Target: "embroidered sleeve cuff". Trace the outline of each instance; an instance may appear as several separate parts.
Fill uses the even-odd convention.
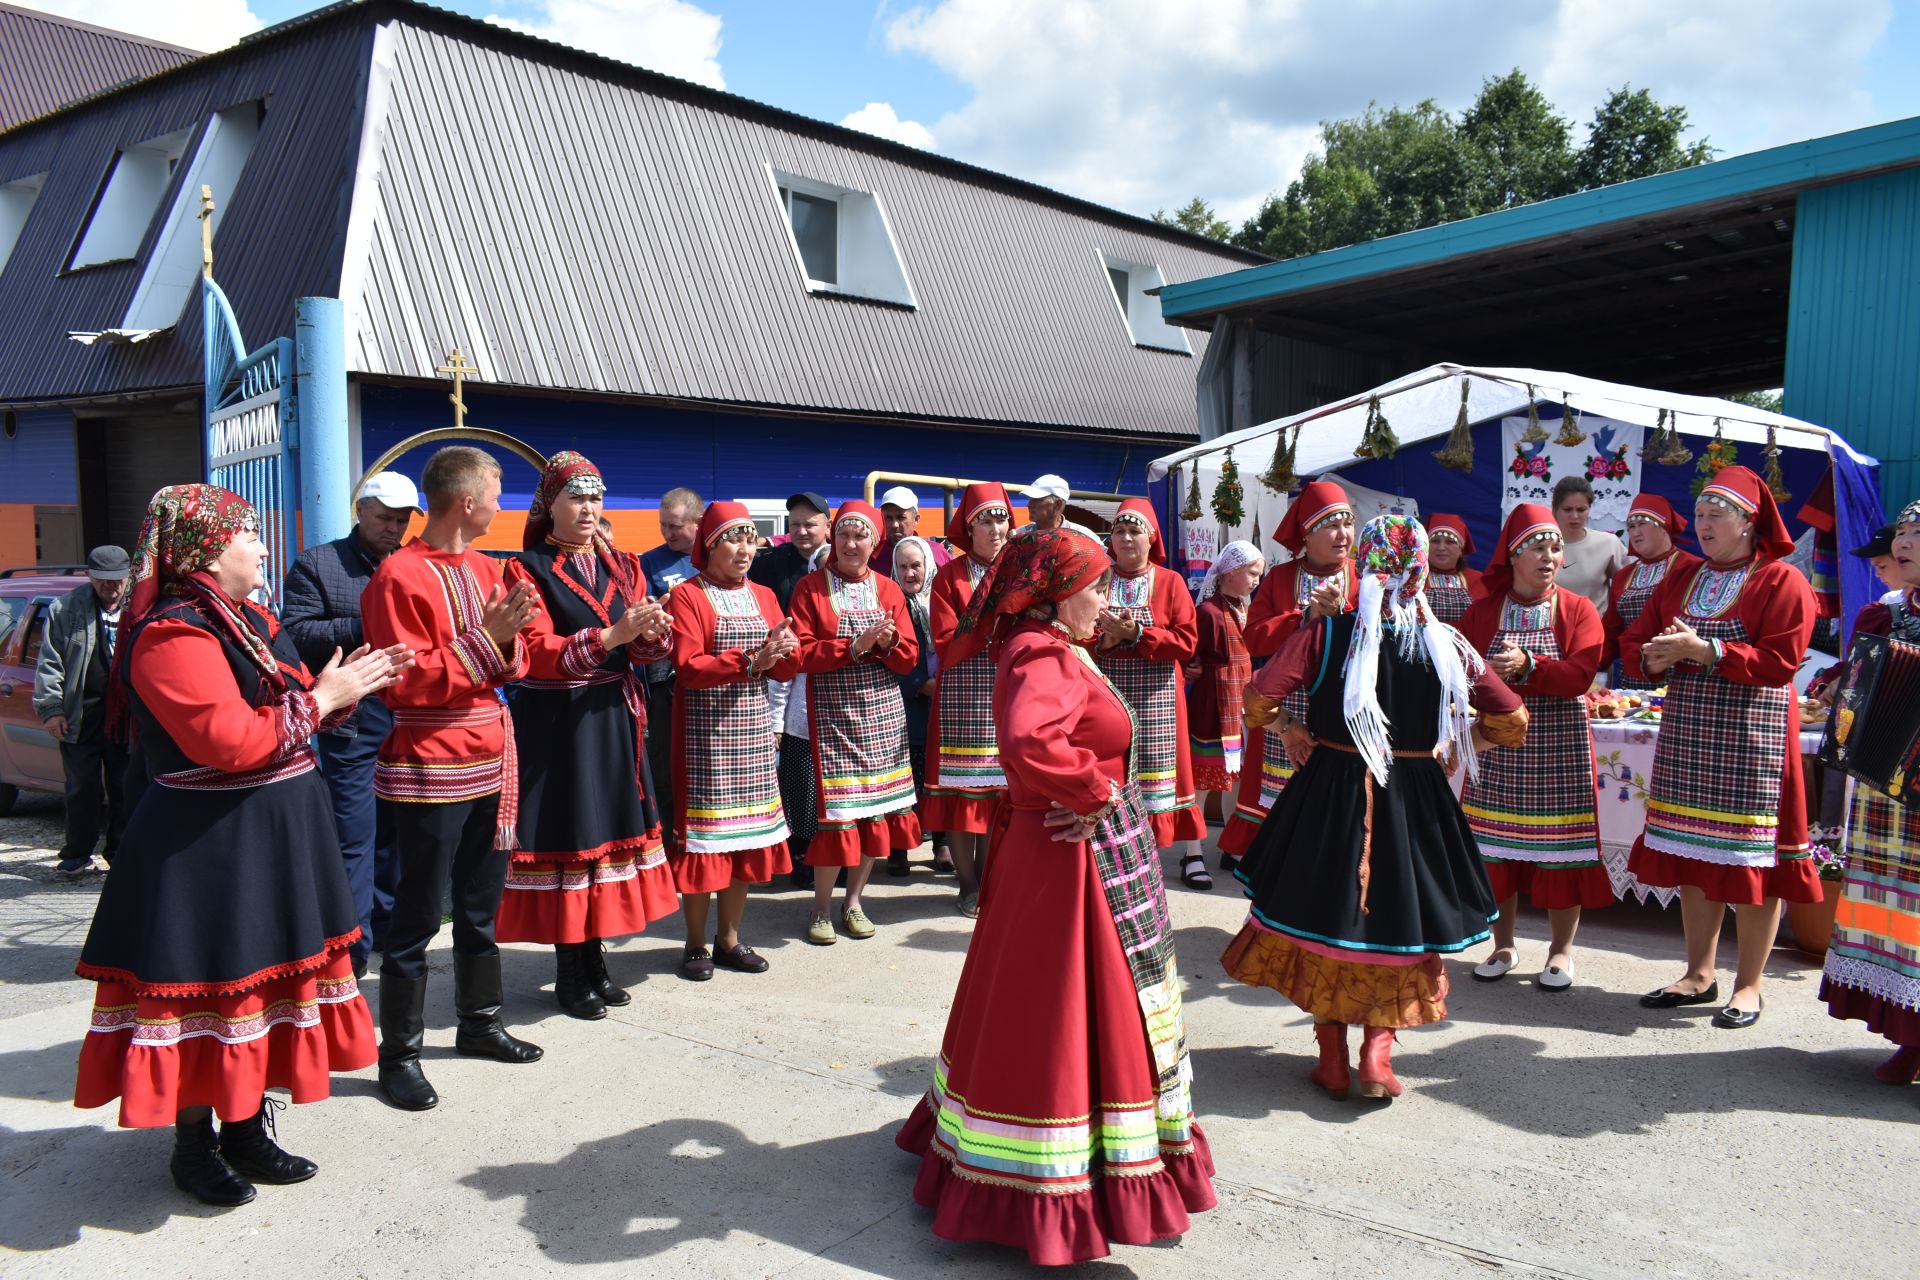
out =
[[[319,721],[317,727],[317,732],[326,732],[341,726],[354,717],[360,704],[357,702],[337,709]]]
[[[630,661],[637,664],[646,665],[670,659],[672,655],[672,637],[670,629],[655,641],[636,639],[627,646],[627,653]]]
[[[1714,670],[1721,662],[1725,655],[1724,643],[1718,639],[1710,639],[1708,643],[1712,651],[1712,655],[1705,668],[1708,672]]]
[[[1118,806],[1120,795],[1118,784],[1109,780],[1109,797],[1106,803],[1091,813],[1079,816],[1083,824],[1096,827],[1110,816]]]
[[[607,652],[601,639],[601,628],[596,626],[584,629],[574,634],[562,650],[560,657],[560,667],[567,676],[574,679],[585,679],[606,660]]]
[[[320,719],[317,702],[309,692],[293,689],[282,695],[277,705],[276,730],[280,756],[288,755],[308,744],[320,724]],[[347,714],[351,714],[352,706],[345,709]]]
[[[498,679],[507,672],[508,666],[489,634],[482,628],[476,626],[455,636],[450,647],[475,685],[485,685]],[[521,648],[519,638],[515,636],[516,652]]]
[[[1517,678],[1519,683],[1526,683],[1536,671],[1537,661],[1535,655],[1530,651],[1522,650],[1522,655],[1525,660],[1525,665]]]

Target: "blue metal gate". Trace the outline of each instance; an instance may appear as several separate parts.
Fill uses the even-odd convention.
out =
[[[294,342],[278,337],[248,354],[227,298],[210,276],[202,275],[203,295],[207,480],[250,500],[261,516],[261,536],[270,552],[266,570],[268,602],[278,605],[286,569],[299,550],[298,416],[296,411]]]

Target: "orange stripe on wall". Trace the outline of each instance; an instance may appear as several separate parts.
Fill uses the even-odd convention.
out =
[[[0,566],[31,566],[37,562],[37,545],[35,511],[34,504],[7,503],[0,505]]]

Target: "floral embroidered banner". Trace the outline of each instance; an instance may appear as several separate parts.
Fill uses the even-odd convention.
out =
[[[1575,414],[1574,435],[1585,437],[1576,444],[1559,443],[1565,438],[1557,406],[1544,406],[1532,434],[1538,438],[1529,440],[1529,419],[1523,415],[1502,419],[1502,517],[1523,502],[1551,506],[1553,486],[1566,475],[1587,477],[1594,489],[1591,526],[1622,533],[1632,501],[1640,493],[1644,427],[1595,416]]]

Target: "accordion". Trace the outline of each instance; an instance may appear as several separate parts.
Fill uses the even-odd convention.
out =
[[[1840,769],[1874,790],[1909,805],[1920,805],[1920,645],[1882,636],[1857,634],[1836,682],[1833,704],[1817,758],[1820,763]]]

